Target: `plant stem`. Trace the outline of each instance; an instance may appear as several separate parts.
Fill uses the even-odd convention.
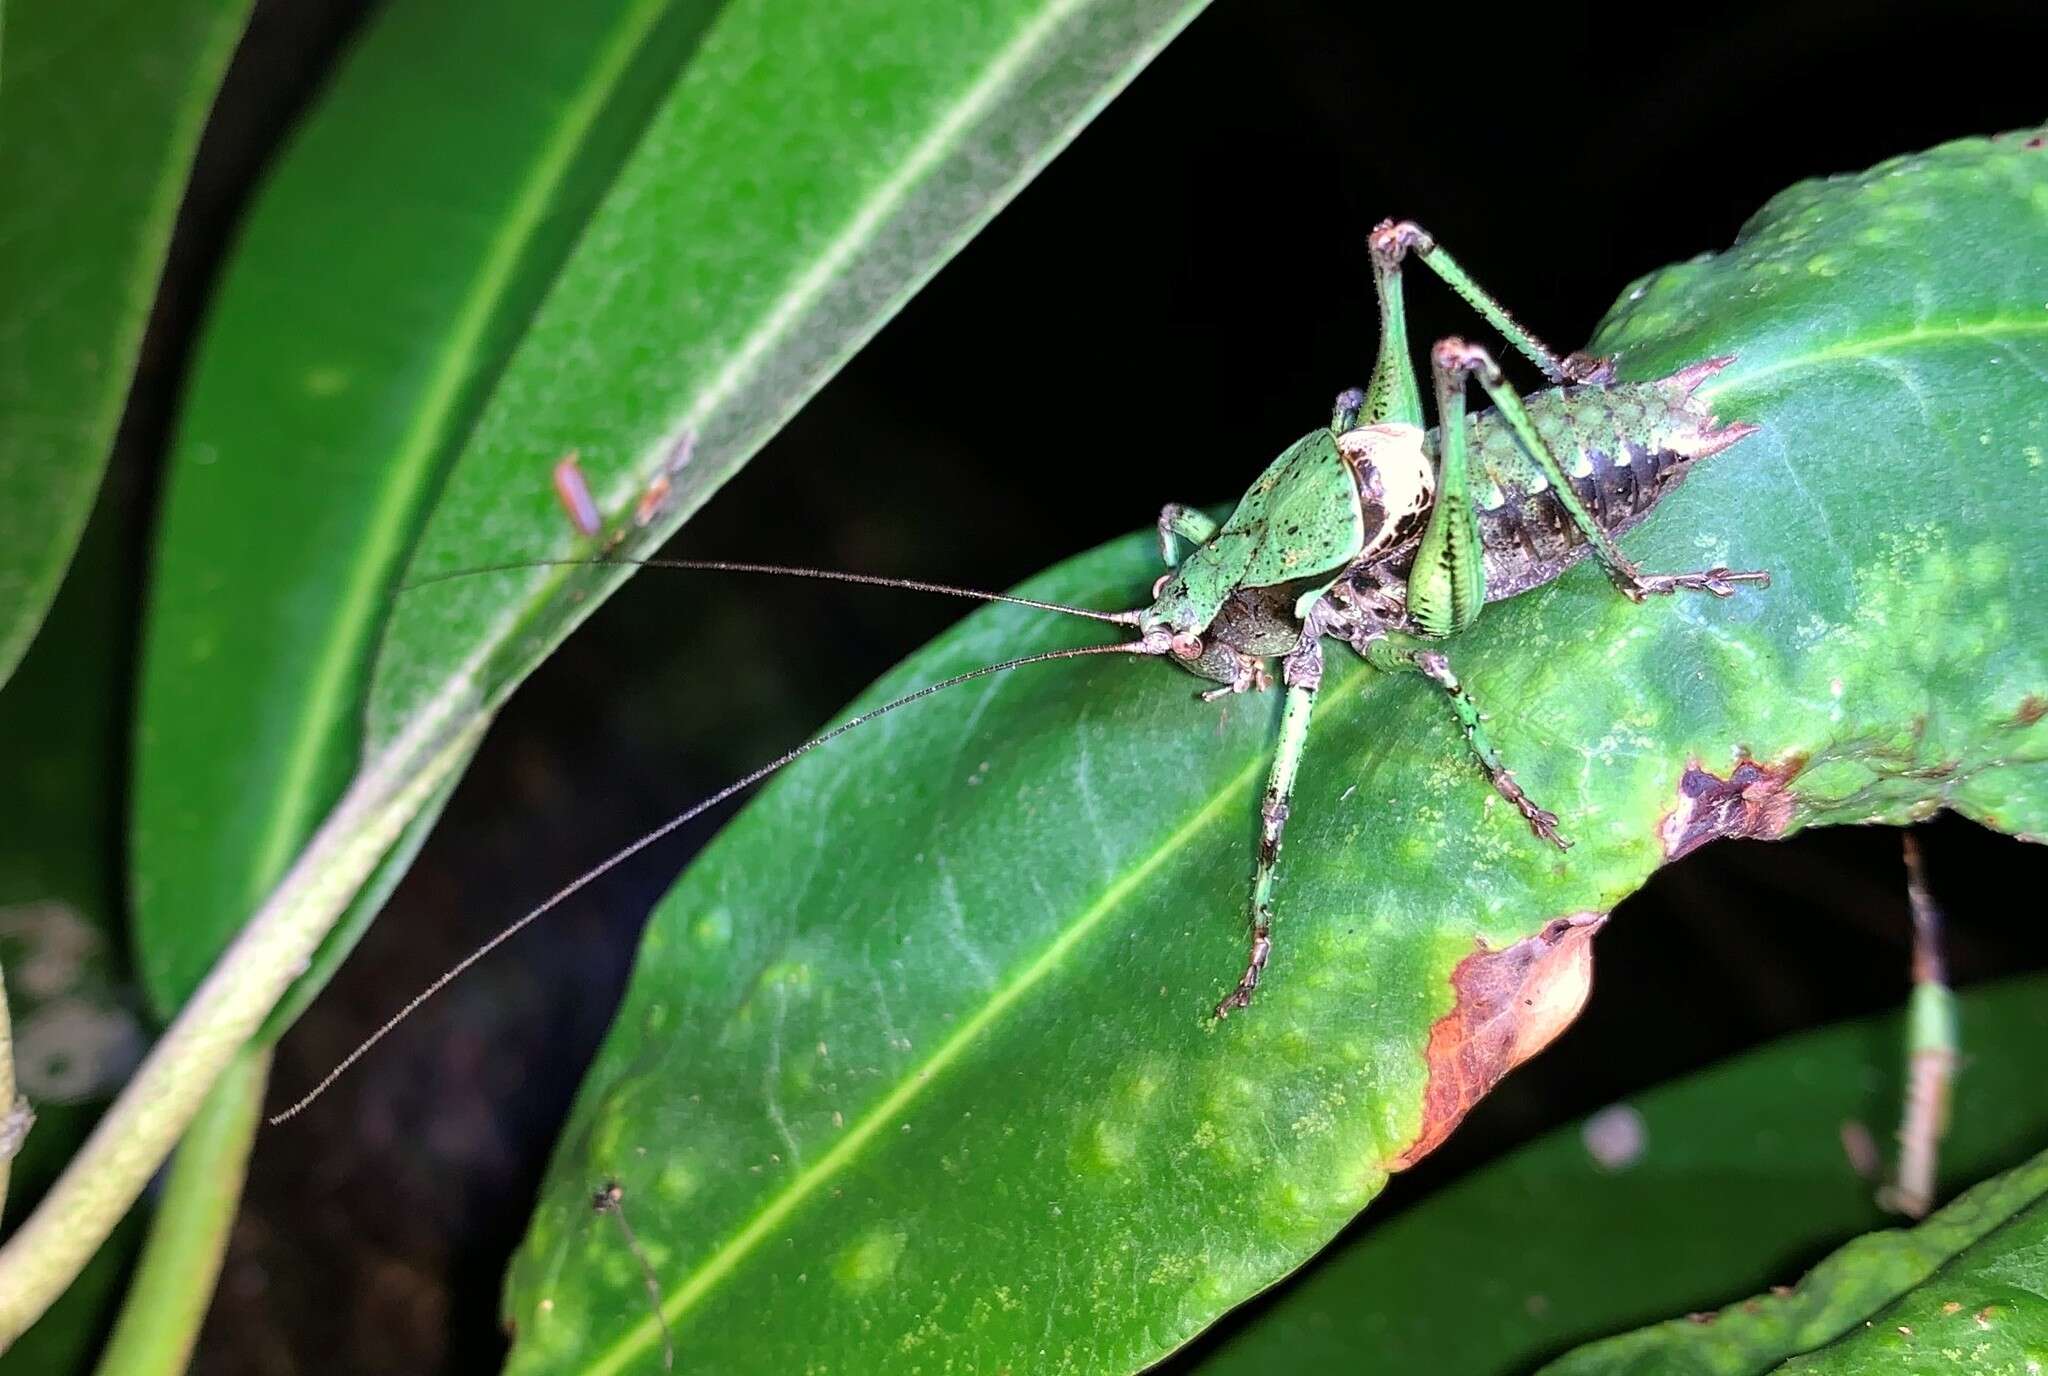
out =
[[[117,1322],[96,1370],[99,1376],[175,1376],[185,1370],[219,1276],[260,1116],[272,1056],[269,1047],[246,1046],[221,1075],[179,1144],[140,1259]]]
[[[243,1048],[417,810],[480,738],[489,716],[473,707],[452,724],[448,715],[425,717],[362,771],[292,866],[157,1043],[40,1204],[0,1249],[0,1351],[13,1342],[62,1292],[127,1211],[192,1119],[215,1080]]]

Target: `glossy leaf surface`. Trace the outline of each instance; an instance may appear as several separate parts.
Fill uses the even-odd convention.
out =
[[[1914,816],[1945,804],[2012,831],[2048,831],[2048,646],[2030,609],[2046,597],[2047,441],[2048,152],[2008,139],[1968,142],[1778,198],[1728,252],[1649,279],[1626,298],[1598,339],[1637,378],[1718,354],[1740,355],[1711,385],[1717,414],[1764,430],[1706,465],[1626,545],[1647,567],[1764,566],[1779,580],[1767,592],[1630,605],[1591,567],[1488,613],[1450,652],[1522,785],[1567,820],[1569,856],[1541,847],[1477,776],[1433,687],[1376,675],[1340,652],[1325,683],[1290,823],[1269,982],[1248,1014],[1216,1025],[1207,1014],[1242,966],[1245,889],[1277,703],[1268,695],[1203,706],[1172,668],[1102,659],[1035,668],[941,696],[838,743],[784,776],[710,847],[657,912],[619,1020],[585,1085],[506,1295],[517,1370],[618,1371],[657,1359],[660,1336],[636,1262],[589,1192],[619,1182],[685,1364],[731,1371],[879,1363],[917,1369],[1116,1370],[1152,1361],[1317,1250],[1510,1059],[1543,1032],[1518,1012],[1530,998],[1553,1025],[1576,1006],[1593,924],[1660,862],[1715,835]],[[864,705],[979,663],[1088,638],[1076,625],[1004,608],[975,615],[877,685]],[[1135,536],[1065,564],[1029,585],[1035,595],[1108,607],[1141,603],[1157,571],[1151,539]]]
[[[4,682],[41,623],[86,522],[120,420],[190,163],[218,84],[251,6],[241,0],[13,0],[0,20],[0,281],[0,682]]]

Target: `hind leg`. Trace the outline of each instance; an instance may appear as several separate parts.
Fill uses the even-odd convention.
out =
[[[1707,591],[1722,597],[1733,595],[1737,584],[1769,585],[1767,571],[1732,571],[1722,566],[1695,572],[1643,574],[1621,551],[1580,500],[1570,480],[1535,427],[1518,394],[1506,382],[1497,363],[1485,349],[1454,337],[1439,341],[1433,355],[1440,378],[1471,376],[1483,388],[1526,456],[1550,486],[1557,501],[1588,543],[1618,589],[1633,601],[1683,590]]]

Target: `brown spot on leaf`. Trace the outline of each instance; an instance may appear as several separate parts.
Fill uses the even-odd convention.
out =
[[[1605,924],[1605,914],[1587,912],[1552,920],[1540,933],[1495,952],[1484,947],[1465,957],[1451,973],[1455,1004],[1431,1029],[1426,1051],[1428,1074],[1421,1131],[1415,1141],[1388,1165],[1391,1171],[1412,1166],[1443,1142],[1471,1108],[1509,1072],[1549,1044],[1581,1011],[1592,987],[1592,937]]]
[[[2038,694],[2028,694],[2023,699],[2012,720],[2013,725],[2022,728],[2032,726],[2048,715],[2048,699]]]
[[[1711,840],[1725,836],[1774,839],[1783,834],[1790,823],[1796,798],[1789,785],[1805,765],[1804,755],[1792,755],[1776,766],[1761,763],[1741,754],[1726,779],[1707,771],[1696,759],[1689,762],[1679,782],[1679,803],[1659,824],[1659,834],[1667,860],[1678,859]]]

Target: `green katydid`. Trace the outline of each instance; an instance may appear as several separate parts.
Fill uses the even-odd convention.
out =
[[[1417,673],[1444,690],[1482,770],[1539,837],[1565,848],[1555,817],[1525,796],[1488,738],[1480,711],[1435,644],[1468,629],[1484,605],[1549,583],[1590,552],[1630,599],[1694,589],[1728,597],[1742,583],[1768,584],[1764,571],[1640,572],[1615,544],[1703,459],[1728,448],[1758,427],[1717,422],[1693,392],[1731,359],[1706,359],[1656,382],[1616,382],[1609,360],[1557,355],[1521,326],[1418,226],[1386,221],[1371,234],[1370,251],[1382,330],[1369,386],[1339,394],[1331,420],[1280,453],[1222,523],[1187,505],[1167,504],[1157,520],[1164,573],[1148,606],[1112,613],[921,581],[764,564],[698,560],[566,560],[819,578],[1013,603],[1133,627],[1135,640],[1030,655],[960,673],[861,714],[780,756],[624,847],[523,915],[417,995],[273,1123],[295,1115],[422,1003],[503,942],[626,859],[816,748],[878,717],[944,689],[1036,662],[1112,653],[1165,657],[1219,686],[1199,695],[1206,700],[1271,687],[1276,658],[1286,698],[1264,801],[1249,905],[1250,951],[1243,973],[1214,1009],[1218,1019],[1249,1005],[1272,952],[1273,890],[1293,788],[1323,671],[1325,639],[1343,640],[1381,671]],[[1427,265],[1544,373],[1551,389],[1521,399],[1486,350],[1453,337],[1437,341],[1431,356],[1439,429],[1429,433],[1405,325],[1401,268],[1411,254]],[[1476,380],[1496,409],[1468,416],[1466,382]],[[584,499],[563,495],[579,531],[593,536]],[[428,581],[490,571],[472,568]]]

